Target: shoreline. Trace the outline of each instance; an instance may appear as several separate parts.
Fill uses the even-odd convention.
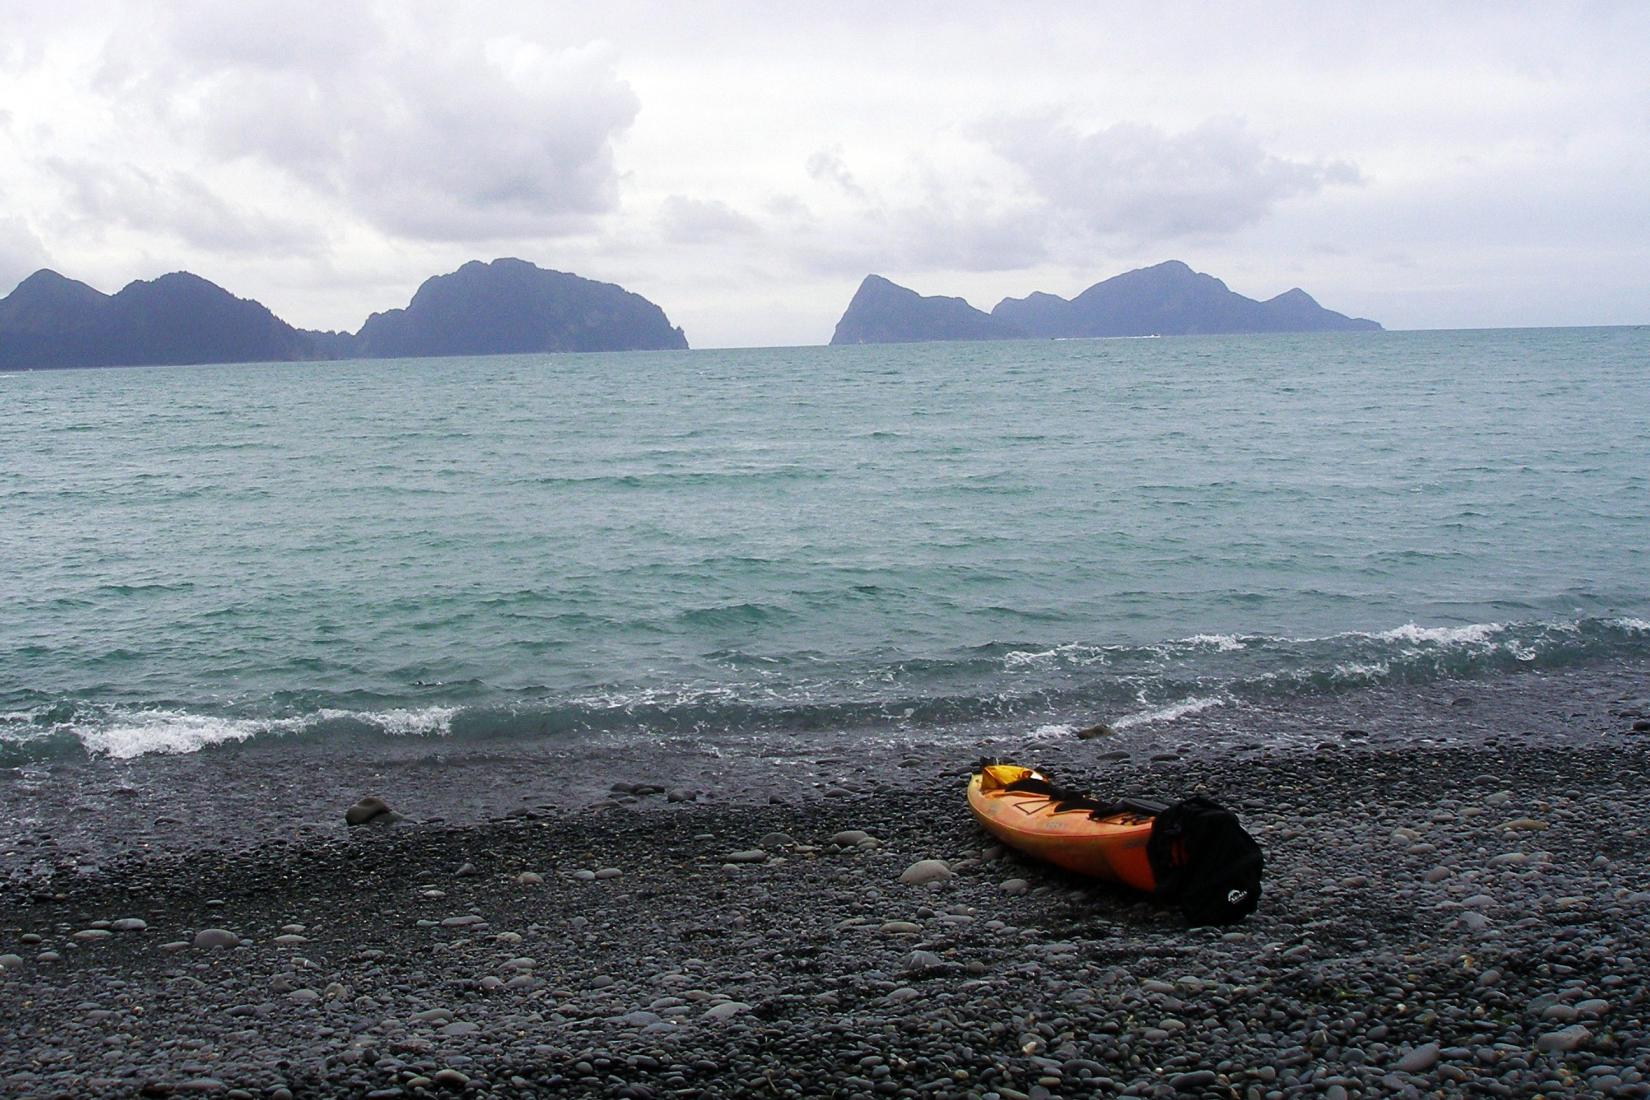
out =
[[[1000,853],[967,816],[959,767],[942,776],[929,761],[889,772],[856,792],[768,801],[760,785],[702,803],[611,799],[478,821],[301,833],[231,850],[192,846],[111,856],[101,868],[0,883],[0,1045],[8,1054],[2,1089],[13,1095],[435,1096],[1041,1095],[1400,1096],[1475,1088],[1504,1096],[1650,1094],[1650,799],[1650,736],[1626,732],[1650,713],[1650,681],[1638,667],[1406,689],[1412,714],[1432,713],[1433,725],[1394,737],[1412,718],[1390,713],[1346,745],[1106,760],[1100,741],[1018,746],[1017,756],[1079,786],[1107,777],[1131,790],[1208,794],[1235,811],[1267,852],[1261,909],[1235,929],[1187,929],[1176,911]],[[947,860],[954,877],[921,888],[898,883],[904,868],[927,857]],[[1347,717],[1391,701],[1363,695],[1312,717]],[[239,947],[188,946],[213,927],[232,931]],[[850,828],[870,833],[876,846],[840,847],[830,838]]]
[[[268,741],[120,760],[97,757],[0,768],[0,884],[54,874],[90,874],[124,856],[181,851],[238,849],[276,838],[307,844],[344,834],[343,810],[365,794],[377,795],[416,822],[474,825],[515,814],[580,812],[611,802],[649,812],[679,813],[687,804],[763,805],[772,800],[801,805],[959,778],[981,756],[1031,760],[1074,779],[1135,765],[1162,797],[1173,797],[1176,770],[1186,761],[1291,756],[1325,749],[1512,743],[1550,746],[1588,744],[1631,733],[1630,710],[1650,716],[1650,659],[1620,658],[1557,669],[1534,669],[1475,679],[1384,685],[1340,692],[1216,706],[1084,741],[1066,728],[1004,725],[811,732],[718,740],[712,737],[606,737],[585,741],[460,740],[421,736],[327,744]],[[657,793],[638,797],[614,791],[615,783],[657,788]]]

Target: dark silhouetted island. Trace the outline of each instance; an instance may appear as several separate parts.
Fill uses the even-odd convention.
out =
[[[688,345],[681,329],[672,327],[661,307],[618,286],[536,266],[518,259],[499,259],[489,263],[471,261],[452,273],[427,279],[406,308],[371,314],[355,338],[357,356],[374,358],[544,352],[685,349]]]
[[[1326,310],[1302,289],[1293,289],[1263,302],[1232,292],[1222,281],[1176,260],[1106,279],[1069,300],[1039,291],[1024,298],[1006,298],[987,315],[957,298],[925,298],[874,275],[866,278],[838,325],[831,344],[1011,338],[1016,337],[1053,338],[1251,333],[1380,331],[1379,323]]]
[[[1025,338],[1026,332],[971,306],[961,297],[926,297],[872,273],[864,279],[834,331],[831,345],[924,341],[1006,339]]]
[[[1051,338],[1331,331],[1379,331],[1382,326],[1371,320],[1357,319],[1323,308],[1299,287],[1262,302],[1231,291],[1220,279],[1195,271],[1181,261],[1172,261],[1131,271],[1097,283],[1070,300],[1039,292],[1022,299],[1006,298],[993,309],[991,315],[1034,336]]]
[[[44,269],[26,279],[0,303],[0,369],[294,360],[311,357],[309,339],[258,303],[236,297],[212,283],[188,273],[172,273],[153,280],[133,282],[114,295],[106,295],[85,284]]]
[[[296,330],[257,302],[241,299],[195,275],[181,272],[132,283],[113,296],[45,269],[33,274],[0,302],[0,369],[286,361],[545,352],[685,349],[688,342],[657,305],[618,286],[539,268],[522,260],[502,259],[490,263],[470,262],[453,273],[426,280],[407,307],[371,315],[358,334]]]

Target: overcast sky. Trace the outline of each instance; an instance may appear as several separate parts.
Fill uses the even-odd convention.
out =
[[[1328,307],[1400,328],[1650,323],[1650,4],[1360,4],[830,3],[353,3],[349,0],[142,2],[0,0],[0,295],[42,265],[108,290],[171,270],[190,269],[304,327],[357,329],[369,311],[403,305],[422,280],[472,259],[510,255],[626,286],[658,302],[696,347],[823,343],[863,275],[875,271],[926,294],[960,294],[982,308],[1038,288],[1068,296],[1119,271],[1177,257],[1256,298],[1301,285]]]

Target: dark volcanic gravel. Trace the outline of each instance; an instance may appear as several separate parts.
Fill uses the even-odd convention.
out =
[[[0,898],[0,1039],[8,1095],[222,1095],[815,1095],[1415,1095],[1466,1090],[1501,1095],[1650,1094],[1645,945],[1650,939],[1650,764],[1636,743],[1544,751],[1474,748],[1187,765],[1183,781],[1237,808],[1270,857],[1262,910],[1237,929],[1186,929],[1177,914],[1003,855],[969,823],[957,784],[786,808],[683,807],[676,813],[636,813],[625,807],[468,827],[366,826],[343,840],[215,857],[156,857]],[[927,887],[900,886],[899,873],[921,858],[945,858],[956,875]],[[193,947],[207,928],[241,936],[239,947]],[[851,828],[876,841],[843,848],[829,838]]]
[[[1104,744],[1050,748],[1061,778],[1102,792],[1207,793],[1237,811],[1269,858],[1261,910],[1235,929],[1188,929],[1176,912],[1005,854],[972,824],[962,800],[962,777],[881,766],[827,796],[775,805],[669,802],[654,794],[461,826],[401,823],[225,850],[126,853],[88,873],[67,869],[0,882],[0,1096],[447,1096],[1202,1096],[1650,1095],[1650,738],[1630,731],[1646,708],[1618,693],[1606,717],[1619,729],[1556,748],[1517,742],[1373,747],[1103,764]],[[927,886],[901,885],[900,873],[921,859],[945,859],[954,875]]]

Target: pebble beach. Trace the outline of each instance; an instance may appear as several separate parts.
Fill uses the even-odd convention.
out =
[[[1103,739],[1020,744],[1020,757],[1088,787],[1208,795],[1237,812],[1268,858],[1261,909],[1235,928],[1188,928],[1176,910],[1027,861],[996,845],[967,816],[961,789],[972,761],[953,749],[867,760],[804,796],[768,778],[687,795],[632,773],[564,805],[528,804],[475,820],[421,820],[410,788],[378,790],[407,820],[347,828],[340,794],[319,782],[311,812],[337,820],[334,829],[249,828],[231,844],[103,844],[96,864],[18,867],[29,847],[13,829],[0,905],[0,1091],[9,1096],[869,1096],[1160,1096],[1650,1096],[1650,1002],[1643,946],[1650,934],[1650,678],[1641,662],[1604,668],[1338,696],[1295,718],[1322,743],[1257,751],[1175,751],[1198,732],[1183,722],[1120,750]],[[15,774],[3,787],[14,822],[24,801]],[[1239,721],[1269,728],[1284,716],[1255,711]]]

